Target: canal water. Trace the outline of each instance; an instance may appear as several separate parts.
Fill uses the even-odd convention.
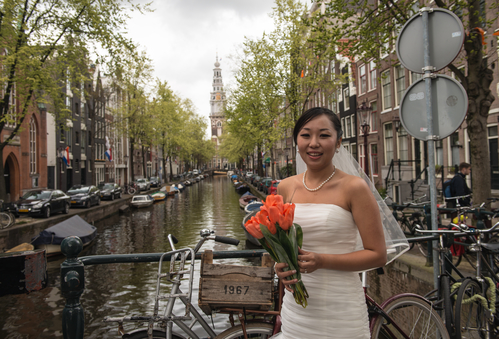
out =
[[[231,249],[245,249],[246,243],[241,223],[245,213],[239,208],[239,197],[227,176],[214,176],[188,187],[182,192],[148,208],[130,211],[123,215],[114,215],[97,223],[98,236],[93,245],[85,249],[82,255],[166,252],[170,250],[167,236],[171,233],[180,240],[176,248],[193,247],[199,240],[199,231],[206,228],[213,230],[219,235],[241,239],[238,247],[214,242],[206,242],[202,249],[224,250]],[[85,270],[85,279],[86,287],[81,299],[85,314],[85,338],[120,338],[117,331],[117,324],[103,322],[104,317],[152,313],[156,284],[157,262],[144,264],[120,264],[89,266]],[[0,297],[0,338],[14,339],[27,338],[62,338],[61,321],[65,302],[60,293],[60,265],[64,258],[50,259],[48,264],[49,286],[43,290],[26,295],[13,295]],[[217,334],[227,326],[227,315],[217,315],[213,320]],[[197,263],[194,284],[193,304],[197,303],[197,294],[199,283],[199,263]],[[252,260],[240,259],[227,259],[218,262],[252,265]],[[173,313],[182,314],[184,308],[179,305]],[[126,330],[133,329],[135,325],[127,325]],[[198,325],[195,332],[204,333]],[[212,320],[207,318],[209,325]]]

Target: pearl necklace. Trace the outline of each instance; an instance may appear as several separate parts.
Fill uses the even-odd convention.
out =
[[[318,190],[323,187],[323,185],[327,183],[334,175],[336,171],[336,167],[335,167],[332,174],[323,182],[317,187],[318,188],[312,189],[308,188],[306,184],[305,183],[305,178],[307,170],[304,172],[303,179],[303,184],[306,189],[311,192],[314,192]]]

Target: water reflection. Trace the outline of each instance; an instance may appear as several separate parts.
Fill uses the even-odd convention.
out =
[[[239,196],[235,191],[230,181],[224,176],[215,176],[188,187],[181,193],[149,208],[131,211],[124,215],[115,215],[96,224],[98,235],[96,242],[85,251],[84,255],[122,253],[148,253],[165,252],[169,250],[167,237],[169,233],[173,234],[180,240],[176,248],[192,247],[198,242],[200,230],[206,228],[214,230],[219,235],[233,237],[242,240],[238,247],[210,242],[206,243],[204,248],[216,250],[233,249],[245,249],[244,233],[240,226],[243,216],[238,203]],[[129,264],[89,266],[85,269],[86,290],[81,299],[85,312],[85,338],[119,338],[116,325],[102,322],[104,316],[118,316],[128,314],[151,313],[155,294],[157,263],[148,264]],[[60,294],[60,284],[59,267],[64,258],[59,258],[48,263],[49,287],[41,291],[25,295],[5,296],[0,298],[0,338],[16,339],[21,338],[55,338],[62,337],[61,326],[61,314],[65,303]],[[214,319],[217,332],[222,330],[226,319],[221,316]],[[193,301],[197,301],[197,291],[199,279],[197,268]],[[226,259],[225,262],[249,264],[246,260]],[[178,314],[182,313],[182,309],[176,309]]]

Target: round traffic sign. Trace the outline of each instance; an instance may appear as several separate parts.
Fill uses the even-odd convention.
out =
[[[455,59],[459,53],[463,44],[465,36],[463,25],[461,21],[455,14],[448,10],[439,8],[434,8],[428,15],[430,65],[436,68],[435,72],[445,67]],[[405,67],[414,72],[423,73],[424,61],[424,50],[423,27],[422,16],[418,13],[411,18],[403,27],[397,39],[396,46],[396,50],[398,58]]]
[[[443,75],[439,75],[431,79],[432,83],[432,103],[433,133],[438,139],[442,139],[452,134],[462,123],[466,115],[468,107],[468,98],[465,90],[459,82],[449,76]],[[428,133],[427,115],[426,102],[425,79],[420,79],[409,87],[402,98],[400,106],[400,120],[403,126],[409,134],[418,139],[427,141]]]

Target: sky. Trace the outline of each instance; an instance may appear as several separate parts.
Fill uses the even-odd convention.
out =
[[[173,91],[183,98],[191,99],[199,115],[208,117],[210,110],[210,94],[214,65],[217,53],[220,60],[225,88],[234,83],[234,64],[230,59],[241,47],[245,37],[260,38],[264,31],[269,32],[273,29],[273,21],[269,16],[275,3],[271,0],[155,0],[152,6],[154,13],[134,14],[128,25],[128,35],[144,49],[152,60],[155,71],[154,76],[168,82]]]

